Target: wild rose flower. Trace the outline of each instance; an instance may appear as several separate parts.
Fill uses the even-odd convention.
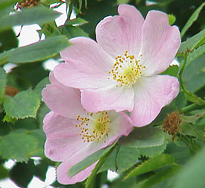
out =
[[[57,80],[65,85],[76,88],[82,89],[82,105],[87,111],[94,112],[108,110],[122,111],[127,110],[131,112],[131,117],[134,122],[135,126],[143,126],[148,124],[154,120],[164,106],[170,103],[177,95],[179,91],[179,84],[177,78],[166,75],[157,75],[166,70],[173,59],[180,45],[180,34],[177,26],[170,26],[168,22],[168,18],[165,13],[158,11],[149,11],[145,20],[140,13],[135,7],[123,4],[118,7],[119,16],[108,16],[99,23],[96,28],[96,38],[97,42],[88,38],[82,37],[73,38],[70,41],[73,45],[62,51],[61,55],[65,62],[61,64],[54,69],[54,74]]]
[[[45,155],[52,160],[62,162],[57,169],[57,180],[63,184],[73,184],[82,181],[88,177],[95,166],[95,163],[72,177],[68,177],[68,172],[71,167],[98,150],[112,144],[116,140],[123,135],[128,135],[131,131],[133,127],[129,118],[126,114],[112,111],[104,111],[93,113],[85,111],[81,104],[80,97],[80,91],[77,89],[67,87],[61,84],[53,77],[53,73],[51,73],[50,78],[51,84],[46,86],[42,92],[43,99],[48,107],[52,111],[45,116],[43,129],[46,134],[47,139],[45,145]]]

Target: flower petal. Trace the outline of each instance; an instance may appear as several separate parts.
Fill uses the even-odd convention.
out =
[[[132,87],[128,88],[119,87],[115,87],[115,85],[111,85],[111,86],[105,88],[99,89],[93,90],[95,89],[90,89],[82,90],[81,101],[83,106],[86,110],[90,112],[94,112],[106,110],[114,110],[118,112],[121,111],[125,110],[132,111],[133,107],[134,95],[134,91]]]
[[[47,115],[46,116],[46,121],[44,121],[44,125],[43,128],[47,138],[45,145],[45,155],[51,159],[55,161],[61,161],[65,160],[82,151],[82,147],[84,150],[88,144],[86,142],[85,144],[79,135],[79,129],[74,126],[78,122],[75,120],[71,119],[60,116],[52,112]]]
[[[111,82],[106,78],[110,75],[108,73],[112,67],[113,61],[114,61],[95,41],[88,38],[82,37],[78,37],[70,40],[73,45],[67,48],[61,52],[61,57],[65,60],[66,64],[61,64],[55,67],[54,71],[54,75],[56,79],[65,85],[72,87],[83,88],[94,88],[101,87],[101,85],[108,85],[107,82]]]
[[[160,112],[163,107],[168,104],[178,95],[179,89],[179,83],[177,79],[177,78],[171,76],[163,75],[157,75],[159,76],[148,77],[144,77],[142,78],[136,83],[135,88],[135,102],[133,110],[130,116],[134,123],[134,126],[139,127],[144,126],[152,122],[157,116]]]
[[[74,126],[75,124],[79,123],[77,120],[64,117],[57,114],[51,111],[44,117],[44,124],[43,129],[46,134],[47,138],[53,137],[68,136],[77,136],[80,132],[80,130]]]
[[[111,123],[109,127],[109,129],[108,140],[100,147],[102,148],[106,147],[110,145],[118,139],[123,136],[127,136],[132,130],[133,128],[133,124],[128,115],[122,112],[121,113],[117,113],[113,111],[110,111],[109,114],[111,119]],[[113,117],[114,115],[114,119],[112,119]]]
[[[47,85],[46,88],[43,89],[42,93],[43,99],[46,104],[50,109],[51,110],[65,117],[73,118],[74,119],[79,115],[84,113],[83,108],[80,101],[80,90],[64,86],[64,87],[59,86],[51,84],[49,85]]]
[[[80,182],[86,179],[91,173],[95,166],[97,162],[94,163],[90,166],[83,170],[77,174],[71,177],[68,176],[68,172],[71,167],[79,162],[79,161],[76,157],[68,161],[66,161],[60,164],[57,169],[57,179],[59,183],[64,184],[74,184],[78,182]],[[76,161],[77,159],[77,163]]]
[[[143,25],[142,34],[142,40],[141,53],[142,55],[141,60],[142,64],[146,66],[146,70],[145,75],[148,76],[154,75],[162,72],[167,69],[169,65],[172,61],[173,60],[180,45],[181,41],[179,29],[175,26],[170,26],[168,21],[168,17],[165,13],[158,11],[150,11],[147,15],[145,21]]]
[[[141,14],[134,6],[124,4],[119,6],[118,11],[120,16],[116,16],[112,17],[111,16],[107,17],[98,24],[96,28],[96,39],[99,45],[108,53],[113,57],[124,54],[126,50],[128,50],[130,54],[135,55],[139,53],[141,42],[141,31],[144,20]]]

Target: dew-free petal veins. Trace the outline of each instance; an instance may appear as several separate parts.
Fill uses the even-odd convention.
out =
[[[142,82],[142,80],[149,80],[149,77],[153,77],[167,69],[174,58],[179,48],[181,42],[179,29],[175,26],[170,26],[168,20],[168,15],[160,11],[150,11],[144,19],[138,10],[134,7],[130,5],[120,5],[118,8],[119,16],[109,16],[100,21],[96,28],[96,38],[97,42],[83,37],[70,40],[73,45],[64,50],[61,55],[65,61],[65,65],[57,66],[54,72],[56,79],[60,82],[68,86],[82,89],[82,104],[85,109],[91,112],[106,110],[122,111],[126,110],[131,112],[131,117],[134,122],[135,126],[145,126],[155,119],[163,107],[168,104],[177,96],[179,88],[178,80],[167,77],[168,79],[164,81],[163,77],[159,77],[160,83],[164,82],[164,84],[158,85],[154,82]],[[169,100],[160,93],[149,89],[154,87],[156,91],[166,90],[165,95],[169,96]],[[144,101],[148,101],[144,107]],[[67,67],[64,70],[61,66]],[[170,78],[173,81],[170,83]]]
[[[174,58],[181,42],[178,27],[169,25],[167,15],[159,11],[150,11],[144,19],[139,11],[133,6],[124,4],[118,7],[119,15],[106,17],[96,26],[96,41],[85,37],[77,37],[68,41],[73,44],[61,52],[61,56],[65,62],[56,66],[54,70],[50,75],[51,84],[46,87],[43,91],[43,100],[52,111],[44,117],[44,128],[47,138],[45,146],[45,153],[47,157],[55,161],[62,162],[57,169],[57,178],[60,183],[65,184],[73,184],[77,182],[82,181],[89,176],[95,165],[94,164],[71,177],[70,178],[68,172],[71,167],[98,150],[110,145],[123,135],[126,136],[132,131],[133,126],[140,127],[147,125],[155,119],[163,107],[171,102],[177,95],[179,91],[179,83],[176,77],[165,75],[157,75],[167,68]],[[122,111],[130,111],[130,117]]]
[[[133,127],[132,122],[128,116],[124,113],[118,113],[114,111],[107,111],[89,112],[85,110],[81,104],[80,90],[66,86],[56,80],[52,71],[50,77],[51,84],[47,85],[42,92],[43,100],[50,109],[51,111],[45,116],[43,129],[46,134],[45,153],[47,157],[54,161],[62,162],[57,169],[57,178],[60,183],[65,184],[73,184],[82,181],[89,176],[92,170],[95,166],[95,163],[86,169],[71,177],[69,177],[68,172],[71,167],[95,152],[110,145],[122,136],[126,136],[131,132]]]

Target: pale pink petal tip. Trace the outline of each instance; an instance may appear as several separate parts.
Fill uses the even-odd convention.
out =
[[[139,127],[141,127],[150,124],[158,115],[163,107],[167,105],[178,95],[179,91],[179,83],[177,79],[177,78],[171,76],[165,75],[159,75],[157,76],[144,78],[141,82],[142,82],[142,84],[135,88],[136,93],[135,96],[135,103],[133,111],[131,112],[131,116],[130,116],[134,123],[134,126]]]
[[[96,162],[90,166],[73,176],[71,177],[69,177],[68,172],[71,167],[76,164],[74,160],[74,162],[73,165],[71,161],[67,161],[62,163],[61,163],[57,169],[57,179],[59,183],[64,184],[74,184],[78,182],[82,182],[84,180],[90,175],[96,164]]]

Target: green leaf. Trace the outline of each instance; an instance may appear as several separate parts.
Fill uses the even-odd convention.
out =
[[[119,173],[121,173],[128,169],[138,162],[138,158],[140,157],[139,150],[140,149],[123,146],[120,146],[120,148],[116,148],[111,154],[106,161],[102,166],[99,171],[100,172],[102,172],[110,169],[111,170],[116,171]]]
[[[164,133],[161,129],[152,127],[153,126],[145,126],[147,127],[138,128],[129,135],[129,137],[125,137],[120,140],[119,143],[119,144],[138,149],[139,155],[150,157],[153,157],[157,155],[162,153],[166,148],[167,142],[166,133]]]
[[[150,159],[149,159],[138,166],[132,170],[125,176],[124,180],[125,180],[134,176],[138,176],[145,173],[152,171],[165,166],[172,164],[174,161],[174,157],[170,155],[166,154],[160,154],[162,155],[158,155]]]
[[[203,70],[205,66],[204,62],[205,60],[205,54],[203,54],[192,62],[191,64],[187,66],[182,75],[182,79],[188,91],[194,93],[198,91],[203,87],[205,86],[205,72],[203,72]]]
[[[153,147],[139,148],[139,154],[143,156],[150,157],[150,158],[160,154],[163,153],[167,146],[168,141],[166,139],[163,144],[158,146]]]
[[[85,185],[85,188],[90,188],[91,186],[91,184],[92,186],[94,182],[94,178],[95,178],[97,173],[102,165],[103,165],[107,158],[110,154],[111,153],[113,148],[102,157],[101,157],[99,161],[95,167],[92,171],[91,175],[87,178]]]
[[[119,144],[124,145],[131,147],[138,148],[138,149],[143,148],[159,146],[163,145],[165,140],[165,134],[161,129],[152,127],[150,126],[144,126],[146,127],[138,128],[135,131],[131,132],[129,136],[127,137],[123,137],[119,142]]]
[[[81,25],[86,24],[89,22],[81,18],[74,18],[76,19],[68,20],[66,21],[66,25]]]
[[[186,32],[190,27],[197,19],[202,9],[205,5],[205,3],[202,3],[191,16],[183,28],[181,32],[181,39],[183,37]]]
[[[0,67],[0,101],[1,103],[1,98],[4,94],[6,83],[7,79],[6,78],[6,74],[3,68]]]
[[[180,171],[175,179],[175,184],[174,188],[192,188],[194,187],[201,188],[205,187],[204,175],[205,173],[205,148],[203,148],[200,152],[191,159]]]
[[[162,73],[160,74],[164,75],[177,76],[179,68],[179,66],[175,65],[171,65],[173,66],[169,66],[169,68]]]
[[[42,103],[38,111],[37,115],[37,119],[40,127],[44,126],[43,125],[43,120],[46,114],[50,112],[50,109],[44,104],[46,103]]]
[[[200,118],[205,114],[205,112],[201,112],[203,113],[200,113],[190,116],[181,115],[181,119],[185,122],[189,123],[193,123]]]
[[[169,25],[173,25],[176,20],[176,17],[174,15],[170,14],[168,14],[169,24]]]
[[[17,1],[18,0],[0,0],[0,11],[1,11],[6,8],[10,6],[15,4]]]
[[[64,36],[54,36],[56,37],[51,37],[45,40],[32,44],[31,45],[18,48],[9,51],[3,52],[5,53],[0,54],[0,65],[6,63],[4,62],[19,63],[23,63],[39,61],[47,59],[57,54],[64,49],[70,45],[67,38]]]
[[[36,114],[38,109],[40,105],[40,99],[37,94],[33,91],[24,91],[19,93],[13,97],[8,97],[4,102],[4,109],[7,115],[8,115],[13,118],[19,118],[21,119],[29,117],[36,117]]]
[[[30,155],[30,152],[31,154],[33,150],[37,149],[38,141],[33,137],[24,133],[11,133],[5,136],[0,139],[0,155],[5,159],[13,159],[19,161],[24,161],[29,160],[27,159],[33,155]]]
[[[0,49],[0,53],[1,53],[7,50],[11,50],[10,49],[18,47],[18,41],[16,35],[12,29],[6,31],[0,32],[0,44],[1,42]]]
[[[0,166],[0,180],[8,177],[9,173],[7,169],[3,167],[5,166],[1,165]]]
[[[29,160],[28,163],[16,163],[10,171],[10,179],[15,182],[18,186],[23,187],[28,187],[28,185],[32,179],[34,175],[35,168],[35,164],[34,166],[33,160]]]
[[[117,4],[119,5],[122,4],[126,4],[130,2],[130,0],[117,0]]]
[[[197,34],[187,40],[188,41],[182,42],[182,43],[178,51],[178,55],[184,54],[188,52],[193,51],[201,42],[201,41],[205,39],[205,29],[204,29]]]
[[[0,26],[0,30],[5,30],[10,28],[14,26],[28,25],[35,24],[42,24],[47,23],[52,21],[60,15],[61,14],[48,8],[37,6],[29,9],[22,9],[22,11],[19,11],[14,14],[6,15],[2,17],[1,18]]]
[[[187,66],[191,63],[197,58],[203,54],[205,53],[205,44],[201,46],[200,46],[196,49],[189,53],[188,57],[187,58],[187,63],[188,61]]]
[[[175,141],[168,144],[166,149],[165,153],[172,155],[175,159],[175,162],[179,164],[185,164],[190,157],[190,153],[189,149],[186,144],[182,141],[178,140],[180,141]]]
[[[35,176],[37,176],[39,178],[43,181],[45,181],[46,177],[46,173],[48,169],[49,165],[48,164],[45,160],[40,160],[38,164],[36,165]]]
[[[135,188],[145,188],[152,187],[152,186],[165,180],[170,177],[174,176],[178,171],[180,167],[177,165],[172,165],[174,166],[169,166],[165,168],[164,168],[158,172],[154,175],[148,178],[143,181],[139,182],[137,182],[137,186],[136,184]]]
[[[42,129],[35,129],[37,130],[32,130],[30,133],[30,135],[38,140],[38,147],[37,149],[32,151],[32,153],[29,153],[33,156],[44,157],[44,145],[46,140],[46,136]]]
[[[88,167],[96,161],[100,159],[101,158],[102,158],[113,149],[116,143],[116,141],[114,144],[106,148],[104,148],[94,153],[77,164],[70,168],[69,172],[68,172],[70,177],[76,174],[84,169]]]
[[[45,88],[47,84],[50,84],[49,77],[47,77],[45,78],[39,82],[36,86],[34,90],[34,92],[36,92],[41,99],[41,93],[43,89],[44,88]]]
[[[77,37],[81,36],[88,37],[88,34],[85,32],[80,28],[76,26],[66,25],[64,26],[62,26],[58,28],[61,33],[69,38]]]

